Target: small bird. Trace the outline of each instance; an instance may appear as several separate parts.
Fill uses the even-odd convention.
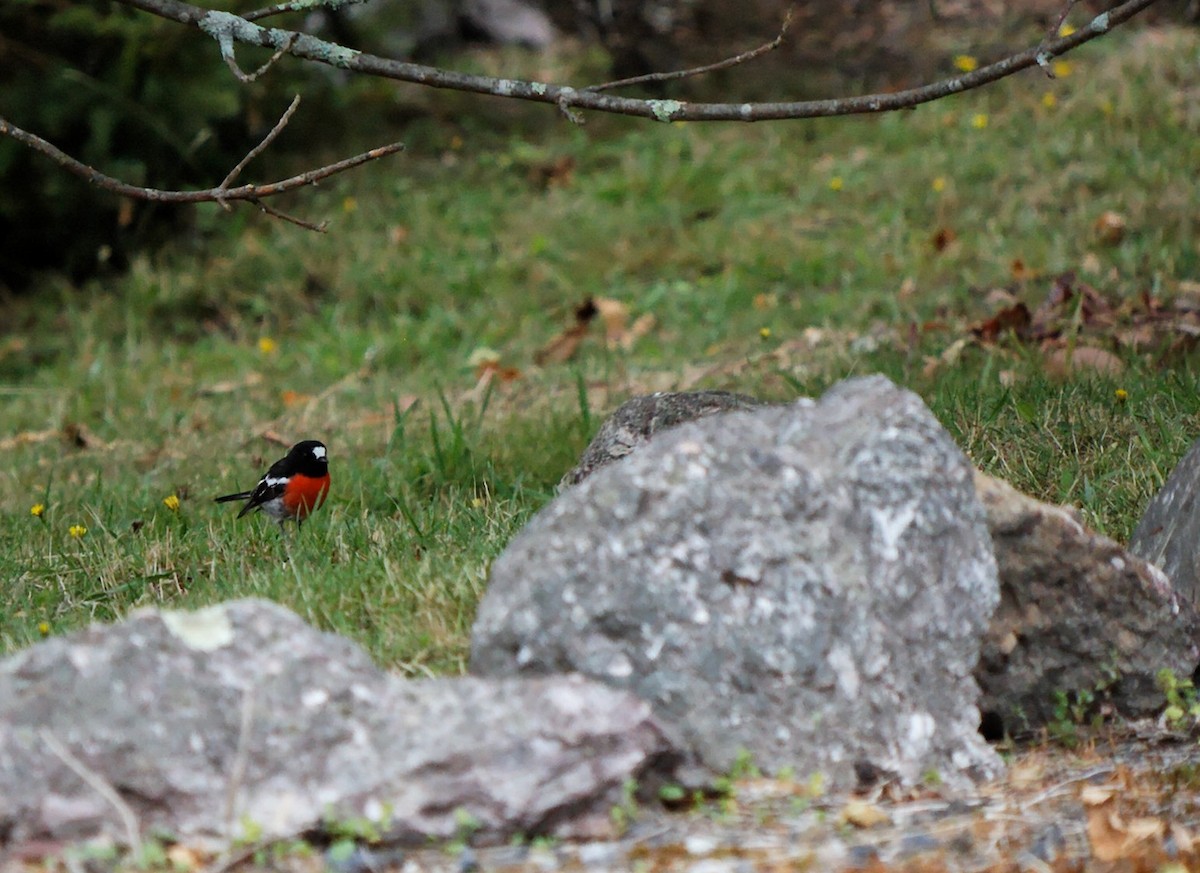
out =
[[[241,518],[253,510],[262,510],[277,521],[282,529],[284,522],[290,519],[296,521],[298,527],[310,513],[321,506],[325,499],[330,483],[326,445],[316,440],[305,440],[294,445],[285,457],[274,463],[252,491],[239,492],[215,498],[218,503],[240,500],[248,500],[236,517]]]

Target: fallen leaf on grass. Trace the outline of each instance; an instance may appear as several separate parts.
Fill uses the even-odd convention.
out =
[[[1106,350],[1089,346],[1078,346],[1073,349],[1059,347],[1051,349],[1046,353],[1043,362],[1045,370],[1050,376],[1065,377],[1077,371],[1089,371],[1098,375],[1115,376],[1123,373],[1125,364],[1114,354]]]
[[[301,393],[290,389],[281,392],[281,399],[285,407],[290,407],[307,402],[313,399],[312,395]]]
[[[60,429],[55,428],[38,431],[28,431],[0,440],[0,451],[8,451],[24,445],[36,444],[57,438],[61,433]]]
[[[576,164],[576,159],[571,155],[563,155],[551,161],[534,165],[529,168],[527,176],[528,180],[531,184],[541,188],[562,187],[567,187],[572,183]]]
[[[575,322],[554,338],[534,354],[534,362],[540,366],[552,363],[563,363],[572,359],[577,352],[587,332],[589,325],[599,312],[594,300],[589,297],[577,307],[574,314]]]
[[[202,386],[196,390],[199,396],[214,396],[232,393],[259,384],[263,378],[261,374],[256,372],[252,372],[239,380],[230,380],[218,382],[207,386]]]
[[[268,442],[284,448],[290,448],[293,443],[272,430],[267,430],[259,434],[260,438]]]
[[[971,332],[982,341],[989,343],[994,342],[1002,335],[1013,333],[1020,337],[1026,335],[1032,322],[1032,316],[1027,306],[1020,301],[1013,305],[997,312],[990,318],[971,327]]]
[[[950,367],[957,363],[963,351],[973,340],[967,337],[960,337],[944,350],[938,357],[926,357],[922,371],[925,378],[931,378],[941,367]]]
[[[1018,258],[1014,258],[1011,262],[1010,267],[1012,278],[1016,281],[1020,282],[1035,278],[1037,273],[1026,265],[1022,259]]]
[[[577,352],[587,331],[587,323],[578,323],[565,330],[536,352],[534,356],[535,363],[540,366],[557,363],[563,363],[572,359]]]
[[[935,251],[940,253],[944,251],[957,240],[957,234],[952,228],[939,228],[931,238],[931,244]]]
[[[1101,213],[1094,224],[1094,230],[1098,239],[1102,244],[1112,246],[1119,244],[1125,236],[1127,225],[1125,218],[1118,213],[1109,210]]]

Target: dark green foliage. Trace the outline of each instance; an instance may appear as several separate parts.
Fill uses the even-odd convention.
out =
[[[0,114],[94,168],[132,184],[170,189],[215,186],[256,140],[267,132],[295,90],[303,90],[310,101],[318,87],[297,83],[294,77],[311,73],[282,64],[254,85],[240,84],[221,61],[215,43],[193,29],[104,0],[58,3],[47,0],[6,0],[0,7]],[[64,270],[77,279],[123,263],[133,245],[161,240],[191,214],[190,209],[128,201],[89,185],[43,156],[7,138],[0,143],[0,286],[21,287],[38,268]],[[250,71],[264,61],[267,53],[240,49],[239,61]],[[235,3],[209,4],[230,9]]]

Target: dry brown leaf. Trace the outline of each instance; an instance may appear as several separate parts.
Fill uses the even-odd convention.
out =
[[[1119,244],[1124,238],[1127,227],[1126,219],[1118,213],[1109,210],[1101,213],[1094,224],[1094,230],[1098,239],[1102,244],[1111,246]]]
[[[980,323],[971,326],[970,330],[977,338],[986,343],[995,342],[1000,336],[1012,333],[1022,338],[1027,333],[1032,321],[1032,316],[1027,306],[1021,301],[997,312],[990,318]]]
[[[567,187],[572,183],[577,159],[571,155],[562,155],[551,161],[538,164],[530,167],[527,174],[527,178],[530,184],[543,188],[558,187]]]
[[[878,806],[865,800],[850,800],[842,809],[839,815],[840,822],[862,829],[866,829],[890,823],[890,816]]]
[[[1185,855],[1189,855],[1193,853],[1195,849],[1195,840],[1187,828],[1180,824],[1174,822],[1169,825],[1170,835],[1179,853]]]
[[[285,407],[290,407],[307,402],[313,399],[311,395],[298,392],[289,389],[281,392],[281,399]]]
[[[917,285],[916,280],[910,276],[903,280],[897,292],[897,298],[902,301],[911,299],[915,294],[917,290]]]
[[[1077,371],[1085,371],[1100,375],[1113,376],[1119,375],[1124,371],[1125,365],[1115,354],[1104,349],[1087,346],[1078,346],[1072,350],[1063,347],[1050,349],[1044,357],[1043,364],[1046,372],[1052,376],[1065,377]]]
[[[587,323],[577,323],[561,333],[540,349],[534,355],[534,362],[540,366],[569,361],[577,352],[587,332],[588,327]]]
[[[62,434],[61,430],[56,428],[37,431],[28,431],[0,440],[0,451],[8,451],[24,445],[36,444],[57,438]]]
[[[621,345],[624,350],[629,351],[636,341],[651,332],[657,324],[657,320],[653,314],[645,313],[637,318],[622,338]]]
[[[600,311],[593,298],[588,297],[574,309],[575,323],[554,338],[534,354],[534,362],[540,366],[549,363],[562,363],[568,361],[575,355],[587,332],[588,326]]]
[[[952,228],[939,228],[934,234],[931,239],[931,244],[935,251],[942,252],[955,242],[957,238],[957,234]]]
[[[1080,802],[1086,806],[1097,806],[1105,804],[1112,800],[1119,789],[1112,784],[1104,785],[1085,784],[1080,791]]]
[[[292,445],[292,441],[286,439],[273,430],[266,430],[259,435],[263,440],[281,447],[288,448]]]
[[[1017,789],[1032,787],[1038,785],[1045,776],[1045,765],[1039,760],[1025,760],[1014,765],[1009,772],[1009,782]]]
[[[605,338],[607,347],[613,348],[622,343],[629,317],[629,310],[627,305],[614,299],[598,297],[593,299],[593,304],[599,315],[605,327]]]
[[[1012,277],[1016,282],[1025,281],[1036,277],[1037,273],[1028,267],[1021,258],[1015,258],[1011,261],[1010,268]]]
[[[1102,271],[1102,265],[1098,256],[1092,252],[1088,252],[1083,257],[1081,261],[1081,270],[1086,273],[1097,275]]]
[[[754,309],[761,311],[767,311],[775,309],[778,305],[778,295],[773,293],[760,293],[755,295],[752,302]]]
[[[262,382],[263,378],[259,372],[251,372],[241,379],[222,381],[198,388],[196,393],[202,396],[212,396],[233,393],[242,389],[254,386]]]

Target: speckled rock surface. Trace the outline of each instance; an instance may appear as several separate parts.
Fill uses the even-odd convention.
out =
[[[424,843],[460,832],[464,810],[483,842],[521,832],[587,836],[608,832],[610,807],[621,800],[625,780],[659,774],[671,779],[675,754],[644,701],[581,677],[552,677],[537,682],[454,679],[414,682],[385,674],[351,641],[314,630],[281,606],[254,600],[233,602],[194,613],[142,611],[126,621],[43,642],[0,662],[0,842],[80,838],[103,834],[131,843],[130,827],[144,835],[154,828],[190,840],[234,838],[251,825],[265,838],[302,833],[328,817],[374,819],[391,841]]]
[[[563,477],[559,488],[577,484],[602,467],[631,453],[661,432],[689,421],[731,411],[752,409],[762,406],[763,402],[747,395],[723,391],[696,391],[692,392],[662,392],[635,397],[622,404],[607,418],[585,450],[577,466]]]
[[[976,474],[977,491],[985,507],[999,566],[1002,598],[986,634],[977,676],[983,693],[980,706],[995,733],[1021,734],[1062,717],[1056,710],[1056,693],[1085,694],[1127,716],[1140,717],[1157,714],[1165,703],[1155,677],[1160,669],[1170,669],[1179,677],[1190,677],[1200,659],[1200,621],[1190,602],[1173,591],[1171,581],[1158,569],[1126,551],[1117,543],[1086,528],[1070,509],[1042,503],[987,475]]]
[[[1132,535],[1129,548],[1131,552],[1163,570],[1170,579],[1176,591],[1195,608],[1200,608],[1200,441],[1196,441],[1179,462],[1160,491],[1151,500]]]
[[[879,377],[842,382],[819,400],[701,419],[662,433],[628,458],[597,472],[544,508],[495,563],[473,632],[471,671],[478,676],[533,675],[575,670],[632,691],[652,702],[658,714],[678,727],[706,765],[727,770],[744,748],[762,768],[824,773],[836,785],[853,785],[866,773],[913,782],[935,769],[950,783],[998,771],[999,761],[978,735],[977,687],[972,676],[982,633],[998,599],[996,567],[969,463],[918,397]]]

